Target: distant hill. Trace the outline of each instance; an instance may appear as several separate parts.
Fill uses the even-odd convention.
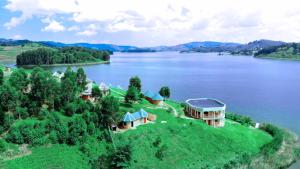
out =
[[[77,43],[67,44],[58,42],[48,41],[41,41],[39,42],[47,46],[56,47],[61,47],[72,46],[83,47],[95,49],[102,50],[107,50],[115,52],[117,51],[118,52],[124,51],[125,52],[131,50],[133,50],[140,49],[140,48],[133,46],[120,46],[112,44],[99,44],[81,43]]]
[[[241,45],[242,44],[237,43],[233,43],[229,42],[230,43],[223,42],[205,41],[201,42],[191,42],[177,45],[173,46],[163,46],[153,47],[149,48],[158,51],[179,51],[186,52],[193,51],[200,52],[204,50],[207,51],[214,48],[229,48]]]
[[[276,41],[261,39],[263,40],[258,40],[244,44],[229,42],[204,41],[202,42],[191,42],[177,45],[169,46],[142,47],[133,46],[127,45],[101,44],[81,43],[70,43],[70,44],[58,42],[50,41],[42,41],[34,42],[41,45],[51,47],[58,47],[58,48],[70,46],[83,47],[101,50],[106,50],[114,52],[152,52],[169,51],[192,52],[226,52],[230,53],[234,55],[254,55],[258,51],[267,48],[282,45],[286,43],[281,41]],[[32,41],[26,40],[0,39],[0,45],[3,46],[24,45],[25,44],[32,43]]]
[[[255,57],[260,58],[266,58],[283,59],[287,59],[300,60],[300,43],[287,43],[279,46],[275,46],[263,49],[258,51],[255,55]]]
[[[263,40],[258,40],[251,42],[250,42],[247,44],[242,45],[238,46],[231,51],[229,52],[232,54],[252,55],[253,55],[258,51],[267,48],[273,47],[280,46],[286,43],[281,41],[276,41],[261,39]]]

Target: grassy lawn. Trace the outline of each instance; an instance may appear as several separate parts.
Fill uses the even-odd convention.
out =
[[[50,147],[40,147],[32,148],[32,154],[27,156],[8,161],[5,162],[5,167],[8,169],[22,169],[20,168],[27,169],[85,169],[90,168],[88,164],[88,160],[84,158],[84,157],[77,147],[72,147],[65,145],[54,145]]]

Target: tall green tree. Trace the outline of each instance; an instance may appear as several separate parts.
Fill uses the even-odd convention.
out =
[[[2,85],[4,80],[4,73],[2,69],[0,69],[0,85]]]
[[[72,71],[73,70],[69,67],[68,67],[65,72],[64,76],[61,81],[61,100],[63,105],[67,103],[75,100],[78,90],[76,78],[76,73]]]
[[[0,87],[0,109],[2,109],[4,111],[14,110],[17,104],[17,91],[9,85],[7,84],[5,84]]]
[[[141,88],[142,86],[140,78],[137,76],[133,76],[135,77],[131,77],[130,80],[128,90],[130,87],[134,87],[138,90],[139,94],[141,92]]]
[[[100,121],[100,125],[105,126],[103,127],[108,127],[117,122],[117,113],[119,109],[119,100],[116,98],[112,96],[108,96],[104,97],[102,102],[101,111],[99,115]]]
[[[78,68],[76,75],[76,77],[77,85],[83,90],[84,90],[87,83],[86,80],[86,75],[83,68]]]
[[[10,85],[14,87],[18,91],[22,91],[26,89],[28,87],[29,81],[27,77],[27,75],[24,69],[20,68],[21,69],[18,69],[12,72],[11,76],[9,77],[9,81]]]
[[[126,95],[125,96],[125,102],[130,103],[138,101],[139,97],[139,93],[136,87],[130,87],[127,91]]]
[[[160,90],[159,92],[161,96],[163,96],[165,99],[170,97],[171,94],[170,91],[169,87],[165,86],[163,86]]]
[[[97,98],[101,98],[102,96],[102,95],[101,91],[98,86],[93,86],[92,91],[92,96]]]

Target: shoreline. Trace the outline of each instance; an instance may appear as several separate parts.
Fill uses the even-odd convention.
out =
[[[41,67],[56,67],[71,66],[80,66],[89,65],[104,64],[108,64],[111,62],[109,61],[101,61],[97,62],[93,62],[79,63],[63,64],[52,64],[46,65],[48,64],[38,65],[16,65],[16,67],[29,68],[38,67],[36,66]]]
[[[286,61],[300,61],[300,57],[299,59],[295,58],[278,58],[270,57],[266,56],[262,57],[253,56],[254,58],[261,59],[277,60]]]

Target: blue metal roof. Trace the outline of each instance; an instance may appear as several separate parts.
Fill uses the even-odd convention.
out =
[[[163,100],[163,97],[159,94],[158,93],[156,94],[150,99],[155,100]]]
[[[153,93],[150,91],[146,91],[144,94],[144,96],[151,98],[153,97],[154,93]]]
[[[147,118],[148,117],[148,113],[142,109],[140,109],[140,111],[135,112],[131,114],[132,113],[127,112],[124,117],[123,120],[125,122],[129,122],[144,118]]]
[[[134,121],[134,117],[130,114],[132,113],[127,112],[124,117],[123,120],[125,122],[129,122]]]
[[[192,106],[202,108],[210,108],[219,107],[223,107],[226,105],[221,102],[213,99],[202,98],[200,99],[193,99],[187,100],[187,103],[191,105]]]

